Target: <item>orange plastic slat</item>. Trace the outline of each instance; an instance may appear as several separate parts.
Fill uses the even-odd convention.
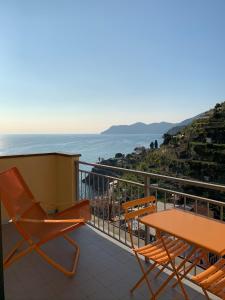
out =
[[[192,279],[197,282],[201,282],[211,275],[216,273],[217,272],[219,268],[223,267],[225,263],[225,260],[224,259],[220,259],[220,260],[216,262],[213,266],[209,267],[208,269],[201,273],[193,277]]]
[[[125,220],[134,219],[136,217],[143,215],[147,213],[152,213],[156,211],[156,206],[154,205],[144,208],[142,208],[132,212],[126,213],[123,215],[125,216]]]
[[[149,203],[155,202],[156,200],[155,196],[149,196],[147,197],[141,198],[129,201],[122,204],[122,208],[125,209],[127,209],[135,206],[142,205]]]

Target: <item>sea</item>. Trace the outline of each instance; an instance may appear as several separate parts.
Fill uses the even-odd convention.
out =
[[[113,135],[91,134],[2,134],[0,137],[0,155],[10,155],[25,154],[42,153],[57,152],[73,154],[81,154],[80,160],[93,163],[96,162],[100,159],[105,159],[113,157],[119,152],[125,154],[131,153],[134,149],[136,147],[144,146],[149,147],[150,143],[157,140],[159,145],[163,142],[162,134],[129,134]]]

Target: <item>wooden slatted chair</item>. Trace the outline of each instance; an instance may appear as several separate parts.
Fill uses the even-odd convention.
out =
[[[90,219],[90,209],[89,200],[85,200],[77,203],[71,207],[57,214],[49,216],[46,213],[42,208],[39,202],[37,202],[16,167],[15,167],[0,174],[0,199],[3,203],[11,219],[11,221],[16,227],[22,238],[9,253],[4,260],[4,268],[8,267],[13,263],[32,251],[36,251],[41,257],[54,267],[68,276],[72,276],[75,273],[80,252],[79,247],[76,242],[67,235],[67,233],[85,224],[86,221]],[[71,245],[75,248],[75,254],[71,270],[65,268],[47,255],[41,248],[42,245],[51,240],[61,236]],[[24,250],[20,250],[21,246],[26,242],[29,246]]]
[[[221,298],[221,299],[225,299],[225,259],[223,257],[219,260],[213,265],[201,273],[193,277],[192,278],[193,281],[202,288],[203,292],[204,292],[207,299],[210,299],[207,293],[207,291],[212,293]]]
[[[170,264],[171,264],[174,259],[182,254],[189,249],[189,245],[187,245],[184,241],[165,236],[159,238],[154,242],[142,247],[136,248],[134,244],[134,240],[132,228],[132,220],[140,217],[146,214],[152,213],[156,212],[156,198],[153,196],[142,198],[126,202],[121,205],[125,211],[124,217],[127,222],[128,226],[128,230],[130,235],[131,245],[140,267],[143,274],[130,291],[133,293],[135,289],[139,287],[145,279],[151,295],[154,300],[156,296],[154,293],[149,280],[147,276],[154,268],[158,266],[162,266],[162,269],[158,272],[157,276]],[[140,256],[153,261],[153,263],[146,271],[143,266],[141,261]],[[174,276],[173,274],[168,277],[161,289],[157,291],[157,295]],[[178,282],[181,286],[182,291],[185,295],[185,298],[188,298],[181,282],[180,282],[178,274],[176,274]],[[180,264],[177,271],[182,268],[184,264]],[[138,207],[138,210],[130,211],[135,208]]]

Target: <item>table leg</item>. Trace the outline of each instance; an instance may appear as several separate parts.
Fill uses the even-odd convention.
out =
[[[171,264],[172,268],[172,273],[167,279],[159,288],[154,294],[153,299],[157,299],[156,298],[169,282],[175,275],[177,277],[177,281],[180,286],[184,296],[186,300],[188,300],[189,299],[184,287],[179,276],[178,272],[178,268],[180,268],[185,264],[183,262],[179,265],[177,269],[176,268],[175,264],[173,261],[163,239],[161,232],[160,233],[159,238],[161,239],[163,246],[166,252],[169,259],[169,263]]]
[[[197,257],[196,257],[191,265],[192,266],[189,266],[186,270],[181,276],[180,278],[181,280],[194,268],[205,255],[205,253],[203,252]],[[193,254],[199,250],[202,250],[196,247],[194,248],[197,249],[193,252],[191,256],[189,255],[188,254],[188,259],[186,259],[186,262],[190,259]],[[175,282],[172,287],[175,287],[178,283],[179,282]]]
[[[141,277],[130,291],[131,291],[132,294],[136,288],[139,287],[149,273],[154,269],[157,264],[156,262],[150,266],[146,272],[145,271],[142,277]]]

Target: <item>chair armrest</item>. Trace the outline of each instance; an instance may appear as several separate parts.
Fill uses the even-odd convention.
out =
[[[81,209],[85,207],[89,209],[90,211],[90,201],[86,199],[84,200],[82,200],[77,202],[68,208],[59,212],[55,214],[54,213],[54,217],[60,217],[67,214],[69,212],[73,210],[74,209]]]
[[[48,224],[65,223],[85,223],[85,220],[83,219],[33,219],[25,218],[21,218],[15,221],[19,222],[34,223],[43,223]]]

